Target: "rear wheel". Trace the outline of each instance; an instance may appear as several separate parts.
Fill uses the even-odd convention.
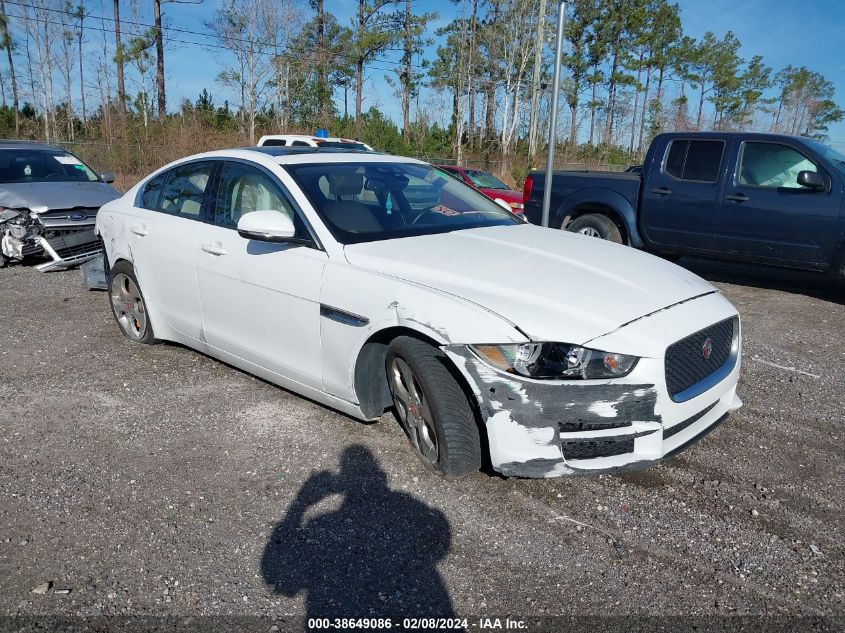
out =
[[[480,437],[475,415],[464,391],[447,368],[448,360],[441,350],[413,337],[398,337],[389,346],[386,359],[386,369],[397,416],[418,456],[426,467],[445,476],[460,476],[479,469],[481,465]]]
[[[595,237],[618,243],[622,243],[622,234],[618,227],[611,219],[604,215],[591,213],[579,216],[567,225],[566,230],[588,236]]]
[[[131,341],[146,344],[152,344],[157,342],[141,291],[132,265],[124,261],[120,261],[109,272],[109,288],[110,302],[113,314],[124,335]]]

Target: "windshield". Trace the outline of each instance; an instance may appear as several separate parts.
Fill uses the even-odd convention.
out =
[[[428,165],[396,162],[367,162],[363,163],[327,163],[284,166],[304,192],[328,228],[339,242],[348,244],[498,225],[523,224],[509,212],[471,188]]]
[[[60,150],[44,149],[5,149],[0,151],[0,183],[67,182],[94,182],[99,180],[98,176],[75,156],[71,154]]]
[[[509,190],[509,187],[490,173],[476,170],[468,170],[470,169],[464,171],[474,186],[482,188]]]
[[[832,163],[840,172],[845,173],[845,155],[822,143],[815,141],[805,139],[806,143],[819,154]]]

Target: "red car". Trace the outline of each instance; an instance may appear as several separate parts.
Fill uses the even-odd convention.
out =
[[[523,198],[523,193],[512,190],[505,184],[488,172],[450,165],[436,165],[437,168],[450,174],[472,186],[491,199],[503,201],[509,205],[513,213],[522,214],[524,209]]]

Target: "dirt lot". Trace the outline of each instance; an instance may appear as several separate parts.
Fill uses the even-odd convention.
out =
[[[845,628],[845,487],[845,283],[811,274],[685,259],[681,264],[715,282],[743,314],[745,343],[740,393],[746,405],[710,436],[671,462],[635,474],[554,480],[508,480],[480,473],[456,482],[430,477],[413,456],[392,416],[367,426],[178,345],[138,346],[125,341],[112,319],[104,293],[83,290],[78,271],[42,274],[24,265],[0,270],[0,616],[322,615],[462,616],[478,631],[478,617],[571,615],[618,616],[708,616],[700,622],[733,622],[715,616],[758,615],[811,617],[788,625]],[[38,620],[3,619],[5,629]]]

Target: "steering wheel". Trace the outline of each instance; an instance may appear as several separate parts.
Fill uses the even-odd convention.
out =
[[[60,174],[54,173],[56,172],[53,172],[49,173],[44,176],[44,180],[49,180],[54,179],[60,177]]]
[[[423,218],[427,216],[442,216],[443,214],[434,211],[430,209],[426,209],[419,213],[412,221],[411,219],[410,225],[416,225]]]

